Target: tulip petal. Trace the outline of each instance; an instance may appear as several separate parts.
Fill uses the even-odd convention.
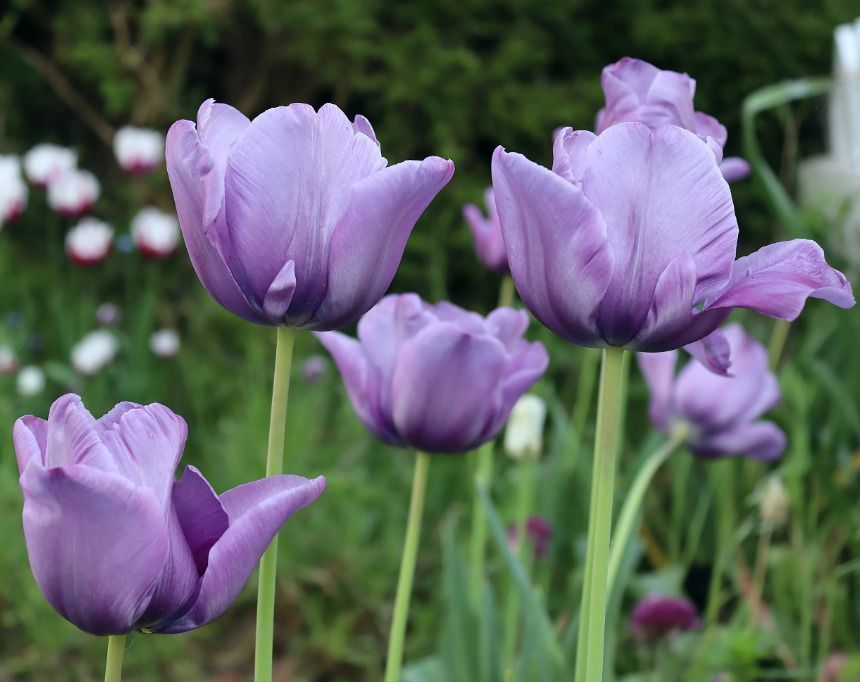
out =
[[[653,298],[645,321],[638,333],[635,342],[635,346],[645,346],[652,352],[675,349],[678,336],[693,319],[693,307],[697,277],[695,260],[691,254],[683,252],[675,257],[660,275],[655,286]]]
[[[703,457],[744,456],[765,461],[769,461],[779,458],[783,453],[786,447],[786,435],[773,422],[761,421],[752,423],[741,424],[730,430],[722,431],[712,436],[703,437],[700,441],[693,440],[689,443],[690,449],[696,454]]]
[[[512,352],[521,340],[529,324],[528,314],[523,310],[516,310],[512,308],[504,307],[492,311],[486,318],[486,329],[501,342],[509,352]]]
[[[668,427],[672,398],[675,370],[678,354],[676,350],[653,353],[636,353],[636,359],[650,393],[649,412],[649,418],[658,429],[666,431]]]
[[[583,179],[583,191],[593,205],[598,206],[605,221],[609,244],[616,261],[612,281],[600,305],[599,324],[606,341],[614,345],[624,345],[630,342],[643,325],[649,312],[658,279],[679,252],[693,256],[697,278],[695,301],[701,300],[714,288],[721,290],[730,277],[738,231],[730,190],[718,169],[711,151],[696,135],[675,126],[662,126],[653,131],[640,123],[621,123],[608,128],[588,148],[590,162]]]
[[[60,614],[86,632],[97,635],[122,634],[130,631],[146,609],[167,556],[168,540],[163,511],[154,493],[148,488],[134,485],[123,477],[104,473],[90,466],[78,466],[45,468],[30,465],[20,479],[24,497],[24,530],[33,575],[46,598]]]
[[[84,406],[80,397],[73,394],[67,394],[56,400],[50,408],[47,426],[47,436],[44,457],[44,466],[49,467],[83,464],[108,472],[122,473],[121,465],[105,446],[100,436],[101,429],[96,421]]]
[[[530,343],[520,340],[519,347],[514,354],[514,358],[509,364],[506,371],[507,375],[500,384],[496,394],[494,418],[489,424],[482,435],[481,441],[487,440],[495,436],[506,423],[515,404],[522,395],[544,375],[549,363],[549,356],[542,343]]]
[[[599,214],[578,189],[558,175],[530,161],[520,154],[506,153],[500,146],[494,153],[492,165],[493,184],[511,272],[519,294],[528,307],[544,325],[568,340],[581,345],[603,345],[603,340],[594,332],[596,311],[612,277],[613,261],[608,245],[605,225]]]
[[[295,264],[291,259],[284,266],[275,278],[267,291],[263,301],[263,309],[270,321],[274,324],[283,324],[285,320],[296,289]]]
[[[172,499],[183,533],[191,551],[199,574],[203,574],[208,564],[208,556],[211,548],[229,527],[229,517],[220,500],[210,484],[195,467],[190,465],[185,467],[182,477],[173,486]]]
[[[20,475],[24,472],[30,462],[34,461],[38,465],[42,467],[47,444],[47,421],[29,415],[16,420],[13,429],[13,441]]]
[[[279,475],[238,486],[224,493],[220,499],[230,519],[229,527],[210,550],[208,567],[202,579],[198,597],[187,614],[161,631],[168,633],[179,633],[202,626],[223,614],[240,593],[266,548],[289,517],[318,498],[325,488],[325,480],[322,476],[312,480],[297,476]]]
[[[739,157],[726,157],[720,164],[720,170],[727,182],[732,183],[748,177],[751,171],[751,167],[747,161]]]
[[[383,295],[390,284],[399,265],[408,239],[417,221],[432,200],[451,178],[454,171],[453,162],[436,157],[429,157],[421,161],[406,161],[380,171],[358,182],[352,187],[346,211],[338,222],[330,245],[327,296],[311,324],[315,329],[333,329],[349,323],[371,308]]]
[[[688,353],[705,367],[716,374],[728,377],[732,361],[730,344],[723,332],[718,329],[707,336],[683,347]]]
[[[213,226],[204,221],[204,201],[203,190],[207,175],[213,171],[214,163],[205,146],[201,145],[194,124],[185,119],[172,124],[166,139],[166,156],[167,168],[182,233],[194,269],[202,284],[218,303],[235,314],[251,322],[265,322],[264,318],[249,302],[207,233]]]
[[[469,450],[478,442],[495,416],[492,397],[508,362],[504,348],[498,340],[466,334],[452,323],[439,323],[420,332],[401,349],[395,369],[392,388],[393,420],[399,433],[408,444],[419,444],[422,449],[431,452],[457,452]]]
[[[855,303],[851,286],[844,275],[827,264],[821,247],[812,240],[796,239],[765,246],[752,254],[738,259],[735,263],[730,281],[723,291],[711,302],[705,304],[705,309],[740,307],[748,308],[769,316],[787,320],[795,320],[802,310],[808,297],[821,298],[842,308],[851,308]]]

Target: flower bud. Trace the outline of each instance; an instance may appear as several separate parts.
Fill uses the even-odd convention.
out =
[[[167,359],[175,357],[179,352],[181,345],[181,340],[179,334],[174,330],[165,328],[157,331],[152,334],[149,340],[149,348],[156,356]]]
[[[161,211],[153,207],[145,207],[136,214],[131,223],[131,233],[136,247],[144,256],[154,259],[166,258],[172,254],[179,242],[180,233],[177,218],[173,215]]]
[[[25,154],[23,161],[25,174],[30,181],[40,187],[47,187],[62,174],[75,168],[77,163],[77,155],[75,151],[64,147],[50,144],[38,144]]]
[[[540,456],[543,445],[543,431],[547,408],[544,400],[533,394],[526,394],[520,398],[514,406],[507,424],[504,440],[504,450],[511,457],[515,459],[536,459]]]
[[[36,366],[25,366],[19,371],[16,382],[16,387],[19,394],[25,397],[32,397],[40,394],[44,390],[46,382],[45,376],[43,370]]]
[[[87,213],[92,207],[100,195],[100,184],[96,177],[88,171],[73,169],[62,174],[50,183],[47,196],[48,202],[52,209],[60,215],[67,218],[77,218]]]
[[[106,330],[98,330],[85,335],[71,350],[71,364],[77,373],[87,376],[94,375],[113,361],[118,350],[118,343],[114,334]]]
[[[92,218],[86,218],[81,221],[67,233],[65,243],[66,253],[75,264],[83,266],[92,266],[101,263],[107,256],[111,247],[113,235],[113,228],[103,221]]]
[[[164,162],[164,135],[157,130],[127,126],[122,126],[114,136],[113,145],[115,155],[120,165],[127,173],[139,175],[148,173]]]
[[[791,501],[787,491],[780,477],[774,474],[766,480],[760,492],[759,503],[760,516],[763,523],[773,528],[781,527],[788,521]]]
[[[13,348],[8,344],[0,344],[0,374],[14,374],[18,368],[18,361]]]

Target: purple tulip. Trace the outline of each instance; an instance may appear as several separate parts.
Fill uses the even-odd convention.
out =
[[[670,124],[653,130],[640,123],[618,123],[599,135],[568,129],[556,138],[552,171],[499,146],[494,154],[492,167],[496,201],[513,279],[522,300],[543,324],[573,343],[594,347],[617,346],[648,352],[668,351],[706,338],[724,321],[734,307],[744,307],[790,321],[799,315],[808,296],[823,298],[841,307],[854,306],[850,282],[825,262],[823,252],[815,242],[800,239],[766,246],[749,256],[735,260],[738,231],[731,194],[707,145],[692,133]],[[707,353],[725,346],[712,340],[698,345]]]
[[[121,403],[101,419],[95,420],[76,395],[64,395],[53,404],[47,421],[27,415],[16,422],[13,434],[24,497],[23,523],[32,572],[44,596],[61,615],[86,632],[98,635],[122,634],[132,631],[175,633],[197,628],[220,616],[236,598],[271,540],[289,516],[315,500],[323,491],[326,480],[280,475],[239,486],[218,496],[196,468],[188,465],[179,481],[173,480],[188,430],[183,419],[163,406]]]
[[[527,519],[525,525],[525,534],[528,542],[532,549],[534,557],[537,560],[544,558],[548,551],[553,532],[553,528],[549,521],[542,518],[533,516]],[[517,524],[512,524],[508,526],[507,535],[508,542],[513,551],[517,552],[519,548],[518,529]]]
[[[615,124],[623,122],[641,122],[653,129],[668,124],[684,128],[694,133],[707,142],[716,156],[725,179],[730,182],[745,178],[750,172],[749,164],[739,157],[721,158],[727,137],[727,130],[716,118],[694,110],[694,100],[696,81],[686,74],[660,69],[645,61],[626,57],[604,68],[601,81],[607,105],[597,113],[596,132],[600,132]]]
[[[645,598],[636,604],[631,614],[630,621],[630,630],[637,641],[644,643],[654,642],[667,636],[674,632],[696,630],[700,628],[702,624],[695,606],[685,598],[656,594]]]
[[[507,308],[497,309],[485,318],[446,302],[429,305],[414,294],[388,295],[359,321],[357,341],[335,331],[316,335],[332,355],[342,375],[350,399],[359,418],[374,435],[391,444],[414,447],[422,451],[452,453],[467,451],[495,437],[507,419],[516,400],[541,377],[548,364],[548,355],[541,343],[529,343],[522,338],[528,324],[527,313]]]
[[[331,329],[351,323],[378,301],[389,285],[398,266],[411,230],[426,207],[453,175],[453,162],[435,157],[388,166],[370,123],[360,115],[351,123],[338,107],[329,103],[317,111],[304,103],[269,109],[251,121],[234,108],[207,99],[198,110],[197,123],[181,119],[171,126],[166,143],[167,167],[183,235],[193,265],[203,285],[222,306],[245,319],[259,324]]]
[[[723,330],[729,345],[732,359],[732,376],[718,376],[693,359],[675,377],[676,351],[637,354],[637,359],[651,394],[649,413],[651,420],[658,429],[668,433],[679,423],[686,424],[690,430],[687,445],[695,454],[706,457],[743,455],[762,460],[770,460],[780,457],[787,443],[784,434],[774,423],[758,419],[779,402],[781,395],[776,376],[769,370],[767,349],[746,334],[740,324],[731,324]]]
[[[473,236],[476,254],[485,267],[494,272],[507,274],[509,271],[506,252],[492,188],[488,188],[484,195],[488,216],[484,216],[476,205],[468,204],[463,209],[463,215],[469,226]]]

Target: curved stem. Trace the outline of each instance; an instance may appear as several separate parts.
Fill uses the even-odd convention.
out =
[[[120,682],[122,675],[122,669],[126,639],[127,635],[113,635],[108,637],[108,646],[106,658],[105,676],[104,678],[105,682]]]
[[[278,327],[267,455],[266,477],[283,473],[285,435],[291,366],[295,333],[293,329],[285,327]],[[277,534],[260,560],[257,609],[254,682],[270,682],[272,678],[272,662],[278,540]]]
[[[608,594],[611,598],[615,591],[621,564],[638,521],[644,496],[656,473],[669,457],[686,438],[689,430],[683,426],[676,429],[665,443],[651,454],[637,474],[626,496],[615,527],[610,550],[607,577]]]
[[[623,405],[623,367],[624,349],[615,347],[604,348],[598,400],[589,524],[583,592],[580,614],[580,631],[577,645],[576,682],[598,682],[602,681],[607,600],[607,565],[610,539],[616,452],[621,439],[620,428]]]
[[[399,682],[402,664],[404,640],[420,535],[427,481],[430,455],[419,451],[416,458],[406,535],[402,557],[389,640],[385,674],[384,678],[385,682]]]

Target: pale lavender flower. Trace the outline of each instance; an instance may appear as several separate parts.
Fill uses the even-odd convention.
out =
[[[504,242],[496,208],[493,190],[489,188],[485,191],[484,200],[487,212],[486,216],[482,213],[480,208],[473,204],[469,204],[464,207],[462,213],[472,233],[476,254],[485,267],[493,272],[504,273],[509,272]]]

